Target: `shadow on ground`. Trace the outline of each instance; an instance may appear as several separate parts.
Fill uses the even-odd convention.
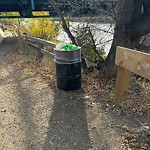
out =
[[[88,131],[87,119],[84,98],[84,94],[82,90],[79,90],[75,92],[64,92],[59,90],[54,86],[51,91],[51,87],[46,90],[49,93],[42,93],[42,86],[37,88],[40,84],[34,86],[35,82],[29,76],[27,77],[22,76],[22,74],[18,74],[17,75],[12,65],[12,68],[8,68],[4,69],[7,73],[0,82],[4,82],[4,84],[9,84],[12,94],[7,101],[12,102],[12,106],[13,112],[10,108],[9,110],[12,116],[15,120],[11,126],[13,130],[16,123],[19,127],[17,132],[13,134],[15,135],[14,143],[22,144],[21,147],[30,150],[28,149],[60,150],[80,150],[78,149],[88,150],[91,146]],[[10,45],[14,46],[14,40],[8,38],[3,41],[3,45],[1,45],[1,56],[7,55],[7,53],[11,52],[13,48]],[[48,122],[48,128],[46,125],[46,119]],[[4,65],[3,60],[1,65]],[[54,93],[54,97],[52,94],[50,93]],[[51,111],[48,111],[50,107]],[[11,81],[8,79],[11,78]],[[42,148],[40,147],[42,144]],[[7,63],[4,64],[7,65]]]
[[[43,150],[61,150],[88,150],[90,147],[90,138],[89,140],[87,121],[85,107],[83,95],[83,91],[81,90],[78,91],[74,93],[75,92],[64,92],[54,88],[55,97],[54,100],[51,117],[50,117],[49,121],[49,125],[46,139]]]
[[[53,100],[49,99],[51,101],[53,101],[53,103],[50,117],[48,122],[48,126],[45,134],[46,136],[45,141],[43,146],[43,150],[89,150],[91,146],[91,144],[88,131],[87,119],[86,114],[83,93],[83,91],[81,90],[74,92],[67,92],[61,91],[54,86],[53,91],[54,95],[54,99]],[[34,101],[35,101],[29,89],[25,88],[23,88],[21,84],[22,80],[19,79],[16,83],[16,90],[18,91],[20,98],[20,110],[21,110],[20,114],[22,118],[25,137],[25,145],[26,149],[39,149],[38,146],[38,140],[42,140],[41,139],[37,139],[38,130],[37,129],[32,112],[32,107],[34,107]],[[28,86],[32,86],[32,84]]]
[[[36,104],[36,99],[34,99],[30,90],[29,86],[30,87],[32,87],[32,82],[29,84],[28,85],[29,87],[26,87],[23,86],[23,81],[32,79],[31,78],[30,76],[25,78],[17,79],[15,80],[16,86],[15,85],[16,91],[17,96],[18,94],[19,100],[19,107],[15,109],[18,109],[19,116],[21,117],[22,124],[21,122],[20,126],[24,135],[24,139],[22,140],[22,136],[21,139],[19,139],[25,142],[25,149],[37,149],[38,147],[37,128],[37,122],[35,122],[34,114],[33,113],[33,109]]]

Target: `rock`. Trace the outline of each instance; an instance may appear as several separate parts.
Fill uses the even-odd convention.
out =
[[[1,112],[6,112],[6,110],[5,109],[1,109]]]

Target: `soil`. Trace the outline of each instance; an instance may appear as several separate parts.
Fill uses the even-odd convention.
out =
[[[91,92],[91,89],[87,87],[87,83],[93,85],[92,81],[88,79],[87,75],[85,74],[85,79],[83,79],[82,88],[75,91],[64,91],[57,89],[55,80],[47,82],[43,80],[39,80],[39,72],[28,72],[24,70],[29,70],[28,65],[26,65],[19,67],[18,66],[22,60],[22,54],[20,57],[16,55],[16,40],[12,38],[5,38],[0,47],[0,119],[0,150],[120,150],[124,149],[122,145],[123,143],[125,131],[120,128],[125,125],[132,127],[136,127],[141,126],[140,122],[131,115],[125,116],[120,114],[120,111],[113,111],[112,108],[116,106],[109,107],[111,100],[109,96],[113,97],[113,91],[108,85],[107,90],[102,88],[103,86],[99,83],[91,87],[94,92],[97,88],[101,88],[97,86],[101,85],[102,87],[99,93]]]

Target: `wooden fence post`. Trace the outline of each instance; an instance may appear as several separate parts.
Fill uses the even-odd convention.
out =
[[[115,104],[119,105],[121,102],[125,101],[125,100],[127,97],[128,90],[130,78],[131,76],[131,72],[123,68],[118,66],[118,69],[116,81],[115,94],[115,98],[114,100]]]
[[[115,92],[115,96],[114,100],[115,104],[119,104],[124,101],[126,100],[127,96],[129,83],[131,75],[131,71],[132,72],[150,80],[150,54],[141,52],[126,48],[122,47],[117,47],[116,54],[115,64],[118,66],[118,69],[116,83]]]

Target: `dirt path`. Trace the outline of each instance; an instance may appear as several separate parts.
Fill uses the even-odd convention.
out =
[[[86,95],[84,95],[84,91],[80,90],[72,92],[66,92],[58,90],[55,85],[48,86],[45,83],[35,80],[36,76],[32,76],[24,74],[21,70],[17,70],[12,63],[8,63],[6,57],[8,53],[12,50],[15,42],[10,40],[11,41],[4,41],[0,47],[0,150],[121,150],[121,139],[115,129],[116,125],[111,115],[101,109],[101,105],[96,105],[90,101],[88,101]]]

